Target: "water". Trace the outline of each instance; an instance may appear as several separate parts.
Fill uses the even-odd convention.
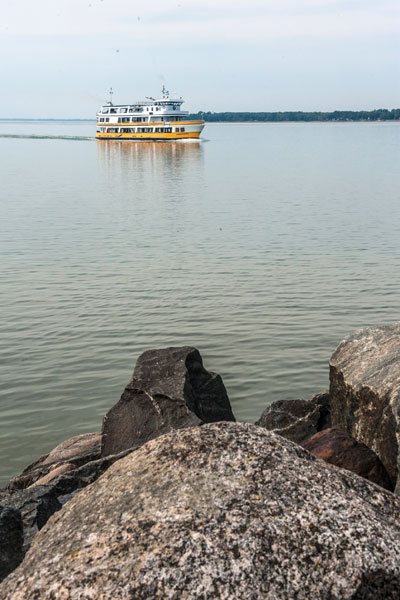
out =
[[[0,428],[0,484],[4,484],[32,460],[74,434],[101,429],[101,417],[118,399],[139,355],[144,349],[187,344],[199,347],[208,368],[222,374],[237,419],[255,421],[267,404],[277,399],[307,397],[328,386],[328,358],[345,335],[362,326],[394,322],[399,320],[400,160],[400,123],[290,124],[207,124],[202,142],[174,143],[97,142],[93,139],[94,123],[53,122],[49,123],[5,122],[0,123],[2,190],[0,206],[1,315],[0,324],[1,413]]]

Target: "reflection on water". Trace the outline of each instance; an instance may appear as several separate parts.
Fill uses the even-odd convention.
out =
[[[170,142],[110,141],[97,141],[99,182],[113,196],[119,197],[130,203],[127,208],[126,219],[132,218],[132,227],[140,222],[143,231],[148,228],[151,236],[157,233],[165,217],[169,228],[161,227],[161,233],[157,234],[156,246],[168,236],[169,240],[176,227],[182,226],[182,218],[175,204],[183,202],[193,196],[193,192],[201,186],[204,176],[204,153],[202,143],[197,141],[183,142]],[[180,244],[178,238],[175,243]],[[142,201],[142,210],[139,209]]]
[[[137,163],[143,163],[155,169],[164,168],[172,169],[190,165],[192,163],[196,163],[202,158],[203,152],[202,143],[198,141],[178,142],[155,142],[125,141],[121,142],[117,141],[97,140],[98,155],[105,167],[126,166],[127,162],[131,165]]]

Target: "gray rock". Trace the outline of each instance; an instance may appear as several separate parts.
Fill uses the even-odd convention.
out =
[[[352,473],[335,468],[317,459],[300,447],[262,428],[247,424],[215,423],[196,428],[175,431],[151,441],[115,464],[99,479],[77,495],[52,517],[36,537],[22,564],[0,586],[0,592],[15,600],[61,598],[126,599],[145,600],[170,599],[269,600],[298,599],[341,600],[398,598],[400,579],[400,499]]]
[[[332,428],[328,428],[315,434],[315,435],[301,443],[302,447],[323,460],[340,468],[344,468],[357,474],[390,491],[394,489],[390,478],[385,468],[379,458],[373,451],[363,444],[356,441],[344,431]]]
[[[300,443],[309,437],[326,428],[330,427],[330,415],[329,392],[322,392],[307,400],[297,399],[276,401],[266,408],[256,424],[297,443]]]
[[[354,333],[341,343],[330,360],[330,393],[332,417],[332,426],[346,431],[356,440],[365,444],[377,454],[391,477],[392,483],[396,482],[399,468],[400,404],[400,324],[362,329]]]
[[[205,369],[199,351],[192,347],[181,347],[146,351],[138,358],[132,378],[117,404],[108,412],[103,421],[102,440],[102,456],[118,453],[135,445],[141,444],[170,431],[199,425],[204,422],[227,421],[235,421],[225,387],[220,376]]]
[[[0,582],[11,572],[16,568],[23,558],[23,529],[21,516],[19,511],[8,507],[0,506]]]
[[[48,520],[52,514],[61,508],[61,503],[59,502],[52,486],[47,485],[22,490],[18,490],[11,493],[1,493],[0,498],[1,504],[6,507],[18,511],[21,515],[23,526],[23,554],[27,551],[31,543],[33,538]]]

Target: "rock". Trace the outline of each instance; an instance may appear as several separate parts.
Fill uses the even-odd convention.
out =
[[[10,491],[26,488],[36,483],[46,483],[62,472],[78,467],[86,463],[100,458],[101,433],[96,432],[94,433],[80,434],[61,443],[57,446],[48,454],[42,456],[25,468],[22,474],[12,479],[8,486]]]
[[[358,442],[349,436],[346,432],[334,428],[330,428],[319,432],[301,444],[307,450],[319,458],[338,467],[348,470],[386,489],[393,491],[393,486],[390,478],[385,468],[380,460],[375,453],[363,444]]]
[[[61,443],[52,450],[42,464],[58,463],[66,461],[72,461],[76,462],[79,458],[90,456],[90,460],[94,460],[93,455],[97,458],[99,457],[99,453],[101,441],[101,432],[94,432],[77,435]]]
[[[364,329],[355,332],[342,342],[333,355],[330,362],[330,393],[332,417],[332,426],[344,430],[359,442],[363,443],[376,453],[388,472],[393,484],[396,483],[399,467],[400,405],[400,324]]]
[[[23,552],[22,548],[23,540],[23,529],[21,516],[18,510],[7,507],[0,506],[0,582],[11,572],[16,568],[23,558]]]
[[[204,422],[227,421],[235,421],[225,387],[220,376],[205,369],[199,351],[191,347],[181,347],[146,351],[138,358],[132,378],[117,404],[108,412],[103,421],[102,440],[102,456],[118,453],[132,446],[141,444],[170,431],[199,425]]]
[[[45,485],[42,478],[42,484],[38,481],[27,489],[13,490],[3,490],[0,494],[0,504],[9,509],[18,511],[23,524],[23,536],[22,555],[18,555],[22,561],[23,556],[29,548],[35,535],[45,524],[51,516],[76,495],[79,491],[95,481],[113,463],[126,455],[128,450],[119,454],[89,462],[79,467],[60,474]]]
[[[307,400],[298,399],[294,400],[284,400],[276,401],[266,408],[256,424],[297,443],[299,443],[318,432],[330,426],[330,417],[329,392],[322,392]]]
[[[260,427],[224,422],[176,431],[154,439],[116,463],[99,479],[77,495],[52,517],[36,537],[22,564],[0,586],[0,592],[15,600],[62,598],[124,599],[147,600],[167,599],[271,600],[292,599],[346,600],[355,599],[380,600],[397,597],[400,586],[400,498],[353,474],[318,460],[299,446]]]
[[[28,550],[33,538],[36,534],[43,526],[54,512],[60,509],[62,505],[58,500],[51,486],[37,486],[23,490],[18,490],[12,493],[2,493],[0,497],[0,503],[6,507],[18,511],[21,516],[23,525],[23,554]]]
[[[48,483],[60,475],[72,470],[77,466],[72,463],[63,463],[50,470],[48,473],[30,485],[29,488],[39,485],[44,485]]]

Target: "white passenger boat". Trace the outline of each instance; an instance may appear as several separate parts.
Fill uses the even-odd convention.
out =
[[[183,98],[176,99],[170,98],[170,94],[163,86],[161,99],[157,99],[150,97],[143,101],[120,105],[113,104],[112,99],[113,90],[110,90],[110,101],[103,105],[97,115],[97,125],[96,138],[100,140],[166,140],[195,139],[199,137],[204,126],[204,120],[188,120],[188,111],[182,111],[181,106],[184,102]]]

